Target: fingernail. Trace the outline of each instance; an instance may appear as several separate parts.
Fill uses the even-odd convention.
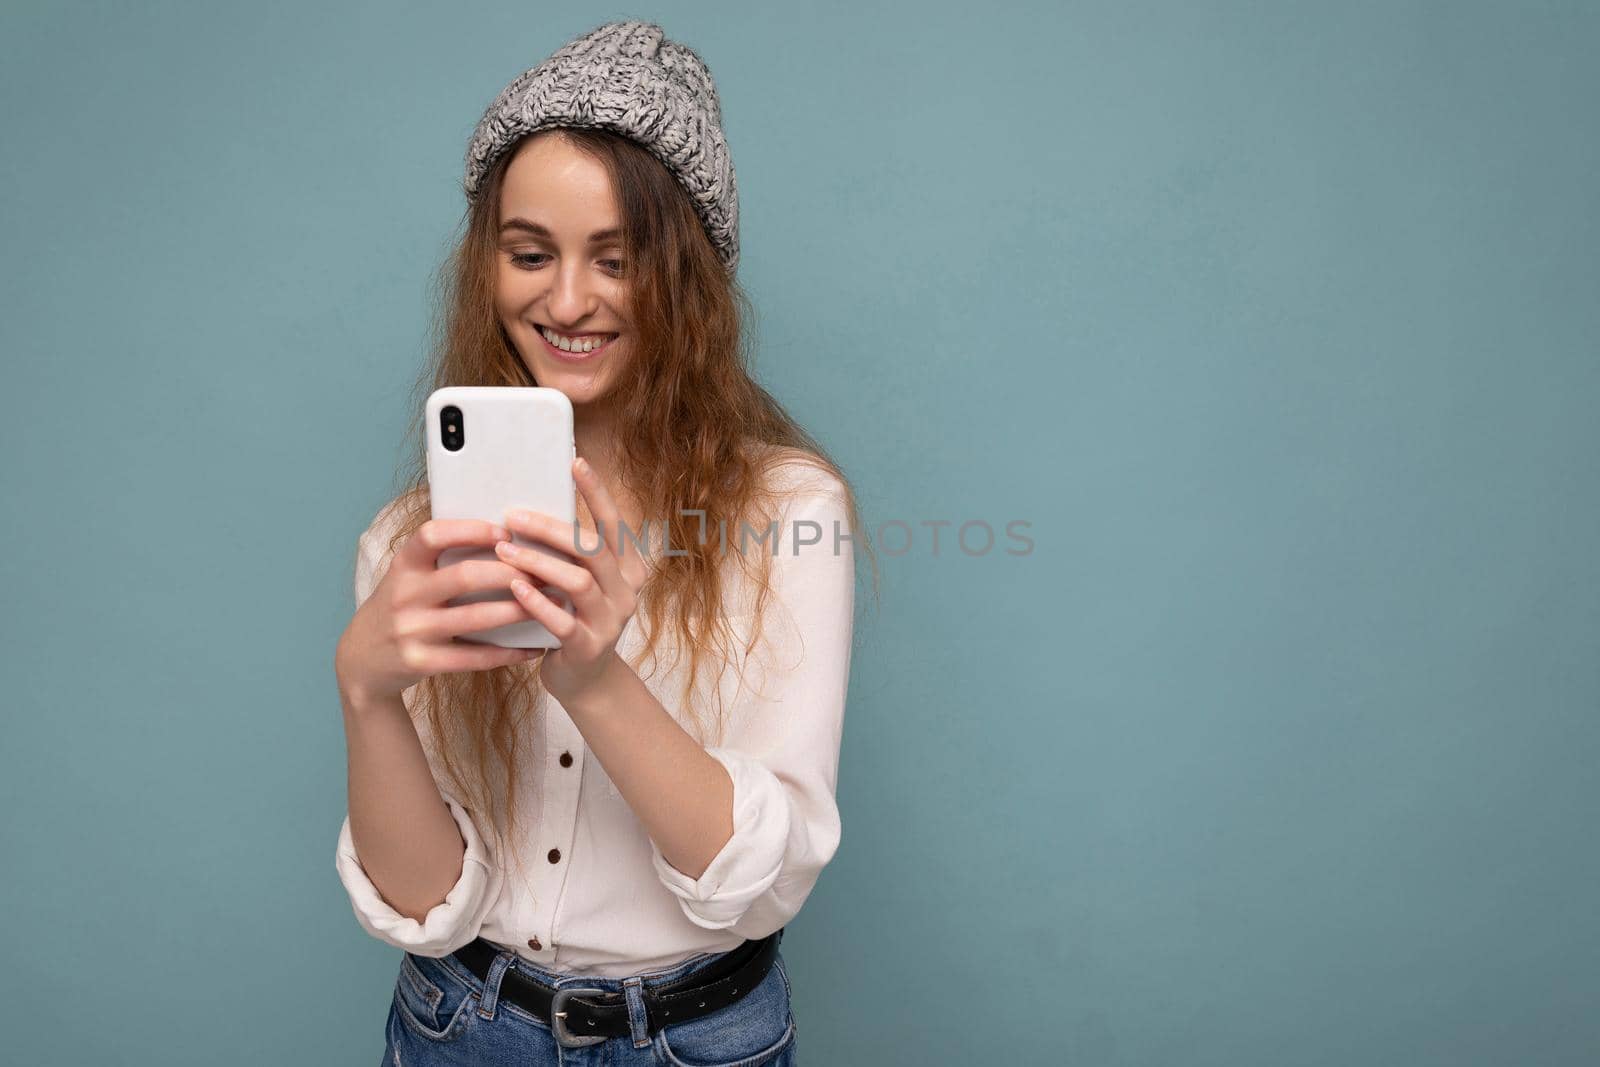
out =
[[[508,516],[512,521],[523,522],[527,522],[532,520],[533,516],[531,511],[524,509],[513,509],[508,512]]]

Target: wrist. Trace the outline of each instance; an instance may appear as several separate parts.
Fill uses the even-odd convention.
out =
[[[618,704],[618,698],[629,677],[633,675],[632,669],[617,653],[613,647],[593,668],[586,682],[565,694],[553,693],[569,715],[579,716],[596,713]]]
[[[341,679],[339,686],[341,704],[346,717],[365,718],[399,713],[409,719],[409,712],[400,693],[372,690],[358,684],[347,683]]]
[[[359,668],[360,659],[347,630],[338,643],[333,660],[335,680],[346,715],[365,714],[374,709],[381,711],[390,710],[397,703],[403,704],[399,692],[375,687]]]

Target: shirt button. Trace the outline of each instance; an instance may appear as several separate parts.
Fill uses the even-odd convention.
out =
[[[549,862],[552,864],[559,863],[561,856],[559,849],[552,848],[549,852],[547,857]]]
[[[570,752],[563,752],[560,757],[559,761],[562,767],[570,767],[573,762],[573,758]]]
[[[539,939],[536,936],[529,939],[528,944],[531,950],[542,951],[542,945]]]

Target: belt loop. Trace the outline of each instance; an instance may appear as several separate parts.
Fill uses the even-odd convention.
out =
[[[642,993],[642,977],[626,977],[623,981],[633,1046],[638,1050],[651,1045],[646,1008]]]
[[[514,952],[503,950],[496,955],[485,978],[483,995],[477,1010],[479,1015],[486,1020],[493,1020],[496,1016],[499,990],[504,976],[515,956]]]

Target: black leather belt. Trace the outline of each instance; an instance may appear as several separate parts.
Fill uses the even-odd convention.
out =
[[[738,1001],[765,978],[777,955],[783,929],[765,938],[747,941],[703,969],[653,988],[647,982],[641,988],[649,1033],[654,1036],[662,1027],[705,1016]],[[625,993],[572,985],[558,989],[513,969],[505,970],[498,995],[549,1024],[563,1047],[580,1047],[632,1033]],[[486,981],[493,961],[506,950],[479,937],[453,954],[481,981]]]

